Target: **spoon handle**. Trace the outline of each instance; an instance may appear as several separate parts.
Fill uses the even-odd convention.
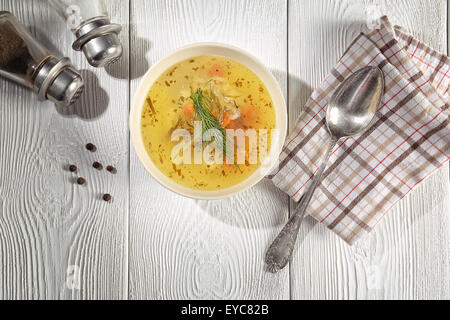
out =
[[[285,267],[290,260],[298,234],[299,229],[304,217],[306,210],[321,179],[330,158],[333,150],[339,139],[333,138],[331,142],[326,155],[311,184],[298,205],[295,209],[294,213],[280,233],[268,249],[265,260],[265,261],[270,272],[276,273]]]

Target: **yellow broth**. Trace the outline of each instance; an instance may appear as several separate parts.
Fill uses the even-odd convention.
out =
[[[247,157],[244,164],[217,164],[209,165],[204,161],[200,164],[185,164],[175,165],[171,158],[172,150],[179,142],[171,140],[173,131],[178,128],[184,128],[193,133],[190,121],[197,120],[195,111],[192,111],[192,104],[191,93],[198,88],[203,88],[207,93],[212,89],[215,95],[223,102],[218,110],[209,110],[225,129],[268,129],[268,145],[270,150],[270,131],[275,128],[275,113],[270,95],[261,80],[250,70],[241,64],[228,58],[217,56],[200,56],[178,63],[162,74],[150,89],[143,109],[141,123],[142,135],[146,149],[156,167],[167,176],[179,184],[192,189],[208,191],[226,189],[243,181],[254,173],[262,163],[258,156],[258,164],[250,164]],[[192,160],[194,148],[192,143]]]

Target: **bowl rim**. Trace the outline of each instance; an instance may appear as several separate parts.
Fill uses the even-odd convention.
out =
[[[264,179],[276,165],[287,135],[288,119],[286,101],[278,82],[273,75],[260,60],[243,49],[227,44],[215,42],[198,42],[176,48],[155,63],[142,77],[131,101],[129,123],[131,140],[138,158],[148,173],[163,187],[175,193],[188,198],[199,200],[215,200],[227,198],[249,189]],[[277,127],[279,133],[276,145],[272,144],[269,156],[270,165],[266,166],[261,165],[257,170],[244,180],[237,184],[225,189],[208,191],[192,189],[181,185],[168,177],[158,169],[147,152],[144,145],[141,132],[141,116],[145,100],[152,85],[165,71],[175,64],[188,59],[204,55],[221,56],[236,61],[249,69],[258,76],[268,90],[274,105]],[[241,61],[235,57],[231,57],[224,54],[199,54],[189,55],[188,51],[202,48],[212,50],[216,49],[234,53],[242,58]],[[242,62],[244,59],[255,66],[254,67]],[[262,79],[263,75],[266,81]]]

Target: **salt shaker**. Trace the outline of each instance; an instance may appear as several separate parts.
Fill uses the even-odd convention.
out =
[[[36,91],[40,101],[49,100],[60,106],[66,106],[70,105],[76,101],[83,91],[84,85],[83,79],[79,73],[72,65],[68,58],[61,58],[54,55],[33,37],[23,24],[9,12],[5,11],[0,11],[0,76],[27,87]]]
[[[106,3],[102,0],[50,0],[50,2],[59,14],[65,21],[69,29],[75,34],[76,38],[72,48],[77,51],[82,51],[90,64],[95,67],[104,67],[117,61],[122,56],[123,48],[118,37],[122,28],[120,25],[111,23],[106,8]]]

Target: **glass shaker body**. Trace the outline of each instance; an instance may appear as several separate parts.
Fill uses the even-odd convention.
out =
[[[75,102],[83,91],[84,83],[80,74],[71,64],[69,58],[60,58],[51,54],[49,50],[35,39],[22,23],[19,22],[10,12],[4,11],[0,11],[0,76],[17,83],[37,91],[40,101],[50,100],[59,106],[66,106]]]
[[[110,22],[106,8],[106,4],[104,0],[50,0],[50,2],[64,21],[69,29],[74,33],[76,39],[72,46],[74,50],[83,52],[90,64],[95,67],[104,67],[117,61],[122,55],[123,49],[118,37],[121,30],[121,26]]]
[[[0,75],[13,81],[30,88],[34,88],[34,80],[33,76],[39,67],[50,55],[49,51],[42,45],[35,40],[24,26],[15,19],[15,17],[6,12],[0,12]]]

